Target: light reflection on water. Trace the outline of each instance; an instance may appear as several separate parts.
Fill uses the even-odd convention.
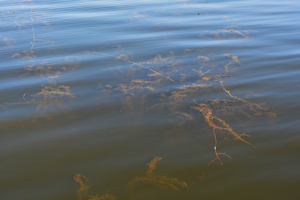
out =
[[[298,45],[299,25],[299,3],[295,1],[163,1],[51,1],[1,1],[0,68],[0,147],[1,199],[190,199],[194,198],[295,199],[299,174],[297,157],[299,150],[298,122],[297,115],[299,108],[299,49]]]

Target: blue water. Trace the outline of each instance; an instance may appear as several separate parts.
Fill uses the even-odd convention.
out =
[[[299,171],[299,120],[300,30],[300,4],[297,0],[271,1],[182,1],[178,0],[156,1],[95,1],[90,0],[64,1],[1,1],[0,30],[0,194],[0,200],[31,199],[91,199],[97,195],[111,195],[117,199],[268,199],[298,199]],[[230,126],[235,133],[251,135],[243,138],[247,143],[237,139],[227,130],[216,130],[217,147],[215,143],[212,125],[205,118],[205,111],[194,110],[194,106],[209,109],[216,118],[212,119],[215,125],[221,127],[220,119]],[[73,179],[76,174],[83,175],[90,180],[82,182],[91,188],[87,189],[88,196],[81,197],[76,192],[81,186]],[[156,157],[160,157],[152,176],[147,177],[148,164]],[[187,187],[168,182],[172,177],[186,183]],[[233,159],[219,153],[220,160],[216,160],[215,148]],[[136,177],[144,177],[143,181],[134,181]],[[254,144],[259,154],[249,144]],[[154,182],[163,179],[162,183]]]

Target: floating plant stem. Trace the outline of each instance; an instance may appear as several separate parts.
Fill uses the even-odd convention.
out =
[[[23,95],[23,99],[26,101],[24,102],[31,103],[25,99],[25,96],[27,92]]]
[[[100,54],[116,58],[116,59],[120,59],[133,64],[149,70],[150,71],[156,74],[157,75],[161,76],[169,80],[174,83],[177,83],[174,80],[154,70],[146,67],[138,63],[134,62],[131,61],[123,58],[119,56],[113,56],[108,54],[97,52],[92,52],[95,54]]]

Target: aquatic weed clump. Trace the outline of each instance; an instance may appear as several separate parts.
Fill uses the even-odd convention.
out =
[[[83,180],[88,181],[88,179],[84,176],[80,174],[78,174],[73,177],[76,182],[80,184],[80,188],[77,190],[76,195],[77,193],[78,200],[117,200],[115,199],[117,198],[110,194],[107,194],[107,193],[100,196],[98,195],[100,194],[92,195],[88,195],[88,190],[90,187],[85,185],[83,182]]]
[[[186,187],[188,186],[186,182],[180,181],[176,178],[171,178],[164,175],[158,176],[159,175],[154,175],[153,172],[156,167],[157,162],[161,160],[163,158],[159,157],[155,157],[151,162],[147,164],[148,168],[148,171],[146,172],[146,176],[142,177],[137,177],[130,181],[128,184],[129,189],[132,190],[135,188],[138,183],[140,184],[142,183],[146,185],[147,186],[157,187],[163,190],[170,188],[174,190],[178,190],[178,186]]]

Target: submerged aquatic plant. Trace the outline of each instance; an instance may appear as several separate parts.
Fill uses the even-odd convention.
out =
[[[250,135],[244,134],[238,134],[232,130],[232,128],[223,120],[212,115],[212,110],[210,109],[206,106],[200,107],[202,106],[191,106],[192,109],[200,111],[201,114],[207,123],[213,128],[213,132],[215,140],[215,144],[214,149],[218,163],[219,162],[222,166],[223,164],[220,158],[219,157],[219,153],[217,153],[217,139],[215,131],[216,129],[219,130],[226,132],[234,136],[234,139],[239,140],[243,142],[252,146],[257,153],[259,153],[258,152],[254,145],[249,142],[245,141],[247,140],[242,139],[242,136],[245,136],[250,137]],[[218,122],[222,124],[224,126],[218,126],[214,123],[217,122]]]
[[[237,66],[241,65],[238,57],[231,54],[213,55],[199,55],[206,50],[202,49],[192,50],[187,48],[184,54],[194,54],[193,61],[195,64],[184,63],[171,52],[168,56],[164,57],[158,54],[152,59],[142,62],[135,62],[130,60],[130,56],[123,54],[115,56],[99,52],[92,52],[95,54],[107,56],[121,62],[125,62],[130,64],[129,70],[119,69],[122,75],[125,74],[133,78],[125,83],[118,83],[114,85],[107,84],[101,87],[101,94],[108,94],[111,96],[118,96],[123,106],[123,110],[132,112],[140,110],[137,115],[137,120],[141,118],[142,111],[146,110],[167,108],[169,116],[174,115],[182,121],[175,124],[175,131],[182,131],[181,127],[187,122],[195,120],[189,112],[189,108],[199,111],[206,122],[213,130],[215,144],[214,146],[215,158],[208,164],[207,169],[212,163],[216,162],[223,166],[220,154],[231,158],[228,154],[217,152],[217,140],[216,129],[232,135],[233,139],[239,140],[253,147],[256,152],[258,152],[255,146],[241,137],[250,135],[236,133],[224,120],[212,115],[221,111],[226,110],[226,115],[229,108],[233,112],[247,108],[247,112],[243,111],[245,115],[250,116],[249,111],[254,115],[261,115],[265,113],[271,116],[276,116],[271,112],[267,112],[262,106],[232,95],[230,91],[225,88],[223,81],[220,77],[229,77],[228,73],[233,72]],[[23,94],[23,100],[15,103],[5,103],[0,105],[0,107],[16,105],[36,105],[36,110],[39,115],[32,117],[27,116],[21,121],[20,126],[25,126],[27,121],[31,121],[36,125],[37,121],[37,117],[42,117],[46,121],[54,120],[49,116],[43,114],[47,111],[53,110],[53,106],[60,107],[66,98],[73,99],[69,86],[56,84],[55,79],[59,77],[63,72],[72,70],[79,66],[79,62],[75,62],[66,57],[65,62],[57,63],[53,63],[46,60],[38,64],[32,64],[25,67],[26,75],[38,75],[47,80],[48,85],[41,85],[41,91],[31,95]],[[164,190],[168,189],[177,190],[179,186],[184,187],[188,187],[187,183],[164,175],[156,175],[153,173],[157,164],[162,158],[156,156],[151,162],[147,164],[148,168],[146,175],[141,177],[137,176],[127,184],[130,190],[143,187],[155,187]],[[8,58],[17,58],[28,59],[31,61],[36,60],[34,52],[35,42],[52,42],[54,41],[40,40],[36,39],[35,32],[33,25],[34,19],[32,15],[33,9],[27,12],[26,23],[20,23],[21,16],[12,18],[16,12],[10,13],[3,13],[3,15],[13,23],[21,32],[24,27],[31,27],[32,36],[32,40],[30,49],[18,51]],[[248,38],[250,31],[242,30],[238,27],[229,27],[216,31],[206,31],[198,37],[211,38],[233,38],[237,37]],[[88,190],[90,187],[85,185],[83,181],[89,181],[86,177],[80,174],[76,174],[73,179],[81,185],[77,192],[77,196],[79,200],[114,200],[117,198],[111,194],[95,195],[88,195]],[[223,91],[235,100],[215,99],[208,102],[202,101],[202,104],[198,104],[196,98],[214,87],[220,89],[220,85],[213,82],[215,80],[220,83]],[[153,94],[156,93],[160,102],[150,105],[144,109],[144,105],[147,99],[146,94]],[[13,45],[17,42],[12,38],[5,37],[3,40],[7,45]],[[135,77],[135,73],[146,72],[150,73],[143,77]],[[139,12],[133,12],[134,17],[145,17]],[[236,107],[223,105],[229,102]],[[202,179],[205,172],[196,178]],[[119,44],[116,49],[123,49]],[[47,25],[47,22],[41,22]],[[244,105],[240,105],[241,101]],[[129,117],[131,120],[135,118]]]
[[[151,162],[147,164],[148,166],[148,170],[145,177],[137,177],[132,180],[128,183],[129,188],[133,189],[136,183],[143,183],[149,186],[157,187],[164,190],[170,188],[174,190],[178,190],[178,186],[186,187],[189,186],[185,183],[187,182],[180,181],[176,178],[170,178],[166,176],[161,176],[153,175],[153,172],[156,167],[157,162],[161,160],[163,158],[159,157],[155,157]]]
[[[83,180],[83,178],[86,182],[87,181],[89,180],[84,176],[80,174],[78,174],[73,177],[76,182],[80,184],[80,188],[76,191],[78,192],[76,192],[79,200],[83,200],[84,198],[88,196],[87,190],[91,187],[84,185]]]
[[[84,176],[80,174],[78,174],[74,176],[74,180],[78,183],[80,184],[80,188],[78,189],[76,193],[79,200],[86,200],[84,199],[91,200],[117,200],[115,199],[117,198],[110,194],[106,194],[99,196],[98,194],[96,195],[88,195],[88,192],[87,192],[90,187],[85,185],[83,182],[83,180],[88,181],[88,179]]]
[[[103,91],[116,91],[120,92],[123,97],[121,97],[122,104],[126,104],[128,108],[133,108],[131,101],[131,97],[137,94],[142,95],[149,91],[153,92],[161,91],[159,96],[160,102],[146,108],[148,110],[155,109],[159,112],[164,109],[170,112],[169,116],[175,113],[185,113],[189,115],[184,109],[192,108],[200,111],[204,119],[213,129],[215,140],[215,152],[217,160],[221,165],[223,164],[218,155],[223,155],[216,152],[217,144],[217,140],[215,130],[225,131],[234,138],[250,145],[257,151],[254,145],[243,139],[242,136],[250,136],[245,134],[238,134],[223,120],[212,115],[212,109],[210,105],[214,107],[216,113],[224,111],[224,114],[232,113],[233,117],[235,112],[241,112],[246,116],[259,115],[266,114],[270,116],[277,116],[273,113],[269,112],[260,105],[232,95],[230,91],[225,88],[223,81],[221,77],[231,77],[227,74],[235,70],[233,67],[241,64],[237,57],[231,54],[213,55],[198,55],[199,50],[194,50],[197,55],[195,60],[199,65],[198,70],[193,66],[182,66],[179,59],[176,59],[175,55],[171,51],[171,56],[164,58],[159,55],[149,61],[137,63],[130,61],[127,55],[113,56],[106,54],[94,52],[94,53],[108,56],[125,61],[149,70],[155,69],[154,76],[148,76],[148,79],[134,79],[128,84],[120,84],[116,86],[103,89]],[[197,104],[195,97],[199,96],[203,93],[215,88],[219,89],[221,84],[222,90],[235,100],[215,99]],[[177,85],[169,90],[161,90],[166,82],[162,82],[162,78],[168,78],[172,75],[181,73],[181,85]],[[199,76],[196,80],[190,81],[186,80],[187,75],[183,73],[187,71],[196,72]],[[229,27],[220,31],[225,32],[234,32],[247,38],[247,36],[241,32],[228,28],[239,28],[237,27]],[[158,71],[163,71],[163,76],[157,77]],[[181,125],[187,120],[183,119],[177,124]],[[193,50],[184,50],[192,54]],[[180,130],[176,124],[175,131]],[[174,84],[179,81],[176,81],[171,80]],[[226,63],[222,62],[224,60],[228,61]],[[229,107],[228,103],[232,104]],[[149,178],[150,176],[145,176]]]
[[[225,133],[232,135],[234,140],[239,140],[253,147],[257,154],[258,152],[255,146],[251,143],[243,139],[242,136],[250,137],[252,136],[242,133],[244,134],[238,134],[223,120],[215,116],[213,116],[212,111],[206,104],[200,104],[197,106],[192,106],[191,108],[200,112],[203,118],[208,124],[209,126],[213,128],[214,141],[215,141],[214,149],[215,155],[216,157],[210,161],[210,162],[206,168],[202,173],[202,174],[196,177],[196,179],[203,179],[204,175],[209,167],[212,163],[216,162],[222,166],[223,166],[222,160],[220,159],[219,155],[223,155],[231,159],[232,159],[231,156],[230,156],[225,153],[218,153],[217,148],[217,142],[216,129],[224,132]],[[218,123],[222,124],[222,126],[218,125],[215,124]],[[194,184],[196,180],[194,180],[192,184],[193,185]]]
[[[241,29],[241,27],[234,26],[230,26],[223,29],[219,29],[218,31],[202,31],[204,32],[200,34],[199,37],[210,39],[216,39],[231,38],[235,38],[239,36],[240,37],[244,38],[248,38],[249,33],[251,32],[255,32],[257,31],[249,30],[238,30],[236,29]]]
[[[63,72],[71,70],[79,66],[79,62],[73,60],[68,57],[67,56],[63,62],[54,62],[48,59],[41,62],[36,57],[34,49],[36,42],[41,42],[54,43],[54,41],[48,40],[37,39],[35,33],[34,24],[43,24],[48,27],[48,22],[42,20],[42,13],[32,6],[33,2],[29,0],[22,0],[14,2],[22,6],[17,7],[19,10],[5,12],[1,14],[5,19],[16,25],[13,28],[17,27],[23,34],[29,31],[32,39],[30,45],[30,49],[23,49],[15,52],[8,58],[12,59],[19,58],[30,60],[31,64],[24,67],[25,72],[19,77],[28,76],[34,76],[38,75],[47,80],[47,83],[41,84],[41,90],[33,94],[27,91],[18,95],[24,98],[14,102],[0,103],[0,108],[4,108],[22,105],[27,106],[35,105],[35,110],[16,120],[5,120],[5,127],[26,127],[35,126],[41,122],[43,124],[54,121],[54,118],[48,114],[53,113],[64,106],[65,100],[71,100],[75,97],[71,94],[69,86],[57,84],[55,79],[59,77]],[[18,43],[12,38],[2,38],[8,45],[12,45]]]

